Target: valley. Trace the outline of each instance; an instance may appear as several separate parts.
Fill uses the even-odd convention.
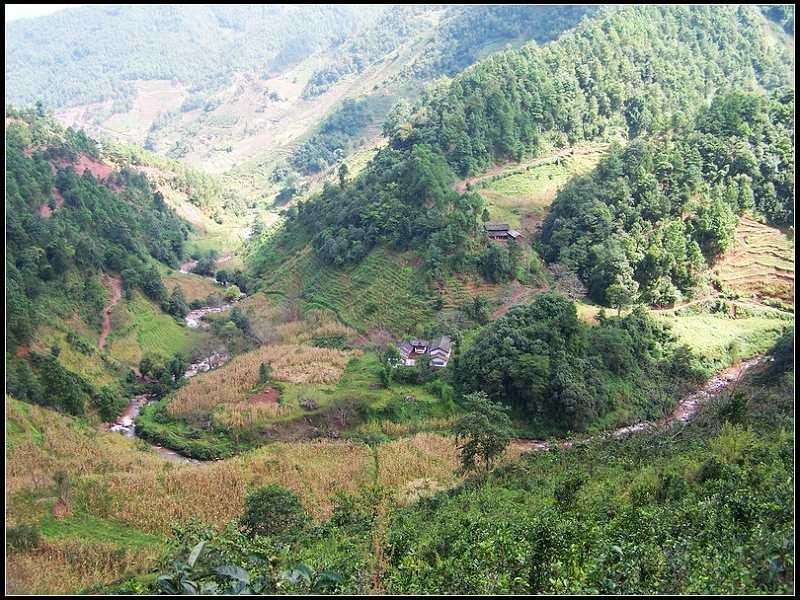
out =
[[[793,591],[794,477],[794,10],[767,6],[370,6],[86,6],[7,25],[6,104],[6,592],[10,594],[784,594]],[[91,25],[92,38],[73,39]]]

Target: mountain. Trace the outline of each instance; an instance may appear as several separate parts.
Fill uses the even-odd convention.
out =
[[[264,280],[263,289],[298,294],[279,266],[290,256],[307,255],[307,244],[316,262],[326,269],[340,270],[361,264],[377,246],[416,255],[420,270],[417,286],[428,289],[431,302],[446,294],[447,280],[455,273],[483,274],[491,281],[514,279],[517,265],[529,263],[481,240],[480,227],[491,215],[482,196],[472,191],[462,194],[454,190],[455,173],[468,174],[500,161],[528,161],[589,140],[629,139],[689,127],[695,115],[715,96],[734,86],[751,90],[775,89],[790,82],[787,53],[764,37],[765,18],[755,7],[631,7],[603,10],[548,45],[500,52],[476,64],[450,82],[425,95],[405,113],[393,112],[384,125],[390,140],[355,178],[345,177],[309,200],[287,210],[285,227],[252,251],[251,272]],[[769,134],[763,135],[773,157],[747,172],[765,188],[755,194],[761,198],[777,185],[779,199],[758,200],[762,212],[785,212],[792,191],[783,178],[793,173],[793,155],[784,151],[788,139],[784,130],[779,143]],[[783,164],[779,183],[754,173],[775,161]],[[761,112],[757,120],[773,116],[784,124],[783,108]],[[720,134],[749,135],[744,129]],[[311,291],[300,284],[300,298]],[[732,156],[708,160],[736,161]],[[546,257],[557,260],[554,249]],[[580,274],[586,280],[586,266]]]
[[[136,7],[87,7],[8,26],[6,86],[7,103],[42,101],[46,107],[55,109],[62,124],[82,127],[97,137],[136,144],[216,173],[230,173],[229,184],[270,206],[276,196],[303,195],[307,189],[318,189],[322,172],[309,173],[292,165],[304,144],[348,102],[359,102],[365,118],[335,143],[335,163],[350,155],[360,161],[380,142],[380,123],[395,101],[417,96],[422,82],[456,72],[494,48],[535,40],[543,43],[576,24],[591,8],[392,6],[361,7],[284,5],[271,7],[161,7],[153,12]],[[63,64],[56,70],[50,62],[55,55]],[[72,32],[66,35],[52,35],[56,31]],[[287,174],[299,181],[285,181]]]
[[[794,10],[789,6],[162,5],[83,7],[6,26],[6,592],[13,594],[670,594],[790,593],[793,589],[794,479]]]

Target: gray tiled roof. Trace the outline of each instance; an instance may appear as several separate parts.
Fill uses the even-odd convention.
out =
[[[441,336],[443,337],[436,338],[431,342],[431,346],[430,350],[431,352],[437,349],[441,349],[447,353],[449,353],[451,349],[451,340],[449,336]]]

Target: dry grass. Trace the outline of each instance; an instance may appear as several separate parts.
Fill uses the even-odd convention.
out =
[[[213,414],[213,421],[215,425],[223,427],[233,431],[248,429],[263,423],[271,421],[292,411],[290,407],[277,404],[260,404],[252,405],[245,402],[232,405],[225,405],[220,413]]]
[[[112,583],[126,573],[142,572],[155,564],[157,557],[151,549],[121,549],[112,544],[71,540],[52,541],[44,542],[35,550],[23,553],[12,552],[6,556],[6,593],[31,595],[54,594],[70,594],[91,584]]]
[[[151,533],[168,533],[171,524],[195,518],[212,525],[221,526],[241,515],[248,489],[268,484],[278,484],[294,491],[311,515],[317,519],[328,517],[332,508],[331,499],[337,491],[355,492],[371,479],[372,459],[368,446],[354,443],[322,440],[312,442],[278,443],[227,461],[207,464],[180,466],[165,472],[146,471],[112,476],[108,479],[108,493],[115,499],[113,511],[123,521],[139,530]]]
[[[120,435],[100,433],[49,410],[17,401],[6,397],[6,426],[7,430],[6,455],[6,491],[9,495],[25,487],[40,487],[52,484],[52,475],[58,470],[64,470],[72,477],[111,472],[129,472],[141,470],[156,470],[163,462],[153,454],[137,450],[133,441]]]
[[[304,320],[285,323],[276,327],[276,332],[282,342],[303,344],[311,341],[316,337],[343,337],[348,343],[352,343],[358,336],[358,332],[351,328],[341,324],[337,321],[334,313],[326,310],[312,310],[305,314]]]
[[[422,431],[442,431],[450,429],[459,418],[454,416],[452,417],[430,418],[417,421],[410,423],[400,423],[388,420],[372,421],[363,424],[355,428],[357,432],[363,434],[383,434],[394,437],[410,435]]]
[[[276,483],[294,491],[298,494],[307,510],[317,519],[330,517],[332,506],[331,501],[334,494],[340,491],[353,493],[374,479],[374,466],[372,453],[367,445],[347,441],[318,440],[313,441],[273,444],[243,456],[239,460],[248,474],[249,483],[255,486]]]
[[[260,363],[268,363],[272,370],[272,379],[294,383],[332,384],[338,382],[351,358],[360,355],[360,351],[346,351],[289,344],[265,346],[235,358],[223,368],[192,379],[189,384],[179,390],[168,407],[168,413],[172,416],[179,416],[201,411],[209,411],[217,405],[240,405],[258,384]]]
[[[224,293],[224,288],[207,278],[202,276],[191,273],[185,274],[178,271],[174,271],[166,275],[162,275],[166,289],[171,293],[176,286],[182,290],[187,303],[200,299],[204,299],[211,294],[215,293],[221,295]]]
[[[378,449],[378,484],[390,489],[399,489],[414,481],[422,478],[436,481],[445,487],[450,487],[460,480],[454,473],[459,466],[458,451],[454,439],[430,433],[421,433],[409,438],[402,439],[381,445]]]

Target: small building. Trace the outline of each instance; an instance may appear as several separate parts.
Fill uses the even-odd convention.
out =
[[[419,339],[401,342],[398,346],[398,350],[402,360],[402,364],[406,366],[414,366],[419,358],[425,355],[430,357],[430,363],[433,368],[442,368],[447,365],[451,354],[451,340],[449,336],[441,336],[431,341]]]
[[[501,241],[505,241],[509,239],[518,239],[522,237],[522,235],[519,231],[511,229],[508,224],[488,224],[484,225],[487,236],[491,239]]]

